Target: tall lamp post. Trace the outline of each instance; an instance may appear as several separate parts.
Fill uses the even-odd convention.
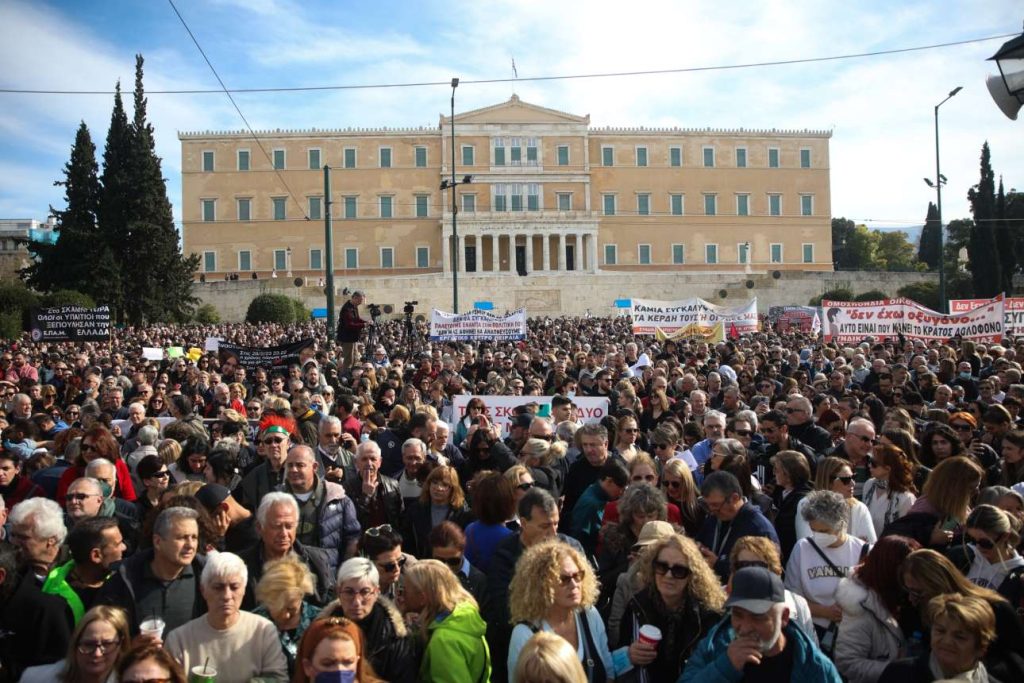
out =
[[[453,311],[456,315],[459,311],[458,298],[458,274],[460,258],[457,235],[457,206],[456,187],[461,184],[469,184],[472,180],[472,176],[467,175],[460,181],[456,181],[456,156],[454,110],[455,91],[459,84],[459,78],[455,77],[451,81],[452,92],[451,97],[451,116],[450,120],[451,132],[451,179],[443,179],[440,186],[441,191],[451,188],[452,233],[450,249],[451,257],[451,265],[453,277]]]
[[[941,189],[946,180],[942,175],[940,169],[939,136],[939,108],[947,101],[956,95],[963,89],[961,85],[949,92],[948,96],[934,107],[935,133],[936,177],[934,185],[931,180],[926,178],[925,182],[936,190],[937,196],[937,209],[939,228],[939,308],[942,313],[947,312],[945,266],[944,243],[944,229],[942,219],[942,208]]]

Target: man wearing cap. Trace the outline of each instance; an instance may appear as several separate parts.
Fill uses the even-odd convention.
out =
[[[198,490],[195,496],[209,514],[219,535],[223,540],[223,550],[237,554],[254,544],[259,538],[255,523],[255,516],[233,498],[228,488],[220,484],[208,483]]]
[[[722,681],[777,681],[838,683],[842,680],[834,665],[821,651],[813,641],[791,622],[782,581],[776,574],[763,567],[744,567],[733,575],[730,596],[724,605],[730,609],[730,618],[717,624],[699,644],[687,662],[679,683]]]
[[[364,303],[364,294],[360,291],[355,291],[350,298],[341,308],[337,331],[337,338],[342,348],[341,356],[346,370],[350,369],[358,359],[356,354],[360,337],[364,328],[371,323],[359,317],[358,308]]]

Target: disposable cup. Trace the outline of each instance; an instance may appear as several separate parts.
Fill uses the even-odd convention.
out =
[[[189,683],[216,683],[217,670],[207,664],[194,667],[191,670],[189,679]]]
[[[144,620],[140,625],[140,633],[145,636],[161,640],[166,626],[164,620],[158,617],[155,617]]]
[[[652,624],[642,625],[639,631],[638,638],[640,641],[651,645],[656,649],[662,638],[662,633],[660,629]]]

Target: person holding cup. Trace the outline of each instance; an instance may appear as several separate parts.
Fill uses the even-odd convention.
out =
[[[704,560],[696,544],[683,534],[674,534],[649,544],[638,560],[638,578],[643,587],[627,602],[620,628],[619,646],[628,647],[630,661],[637,667],[642,667],[650,681],[674,681],[678,679],[693,648],[721,618],[726,597],[715,574]]]
[[[623,647],[611,652],[608,647],[605,626],[594,605],[598,597],[597,580],[592,568],[581,552],[559,540],[549,540],[525,549],[519,560],[509,588],[510,621],[514,624],[508,649],[507,664],[509,672],[515,672],[521,650],[534,633],[541,631],[552,632],[566,640],[577,653],[583,663],[589,680],[597,682],[612,680],[633,667],[627,648]],[[517,683],[513,675],[509,683]]]

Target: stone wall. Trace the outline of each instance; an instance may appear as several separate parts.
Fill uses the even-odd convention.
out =
[[[756,297],[761,312],[775,305],[806,305],[811,298],[831,289],[845,286],[856,294],[876,289],[895,297],[898,288],[910,283],[938,281],[935,273],[902,273],[855,271],[838,272],[737,271],[729,273],[611,272],[554,274],[519,276],[479,276],[461,273],[458,280],[460,312],[468,310],[478,301],[490,301],[498,312],[524,307],[529,315],[611,315],[619,312],[614,306],[615,300],[632,298],[675,299],[698,297],[720,304],[739,303]],[[428,313],[430,308],[452,311],[452,278],[439,273],[431,275],[360,278],[335,278],[337,308],[344,302],[343,288],[366,291],[367,302],[387,306],[400,313],[405,301],[418,300],[417,313]],[[227,281],[196,283],[195,294],[218,310],[225,321],[242,321],[250,301],[261,292],[274,292],[299,297],[309,309],[326,307],[326,297],[316,280],[308,278],[297,288],[293,278],[281,277],[276,279]]]

